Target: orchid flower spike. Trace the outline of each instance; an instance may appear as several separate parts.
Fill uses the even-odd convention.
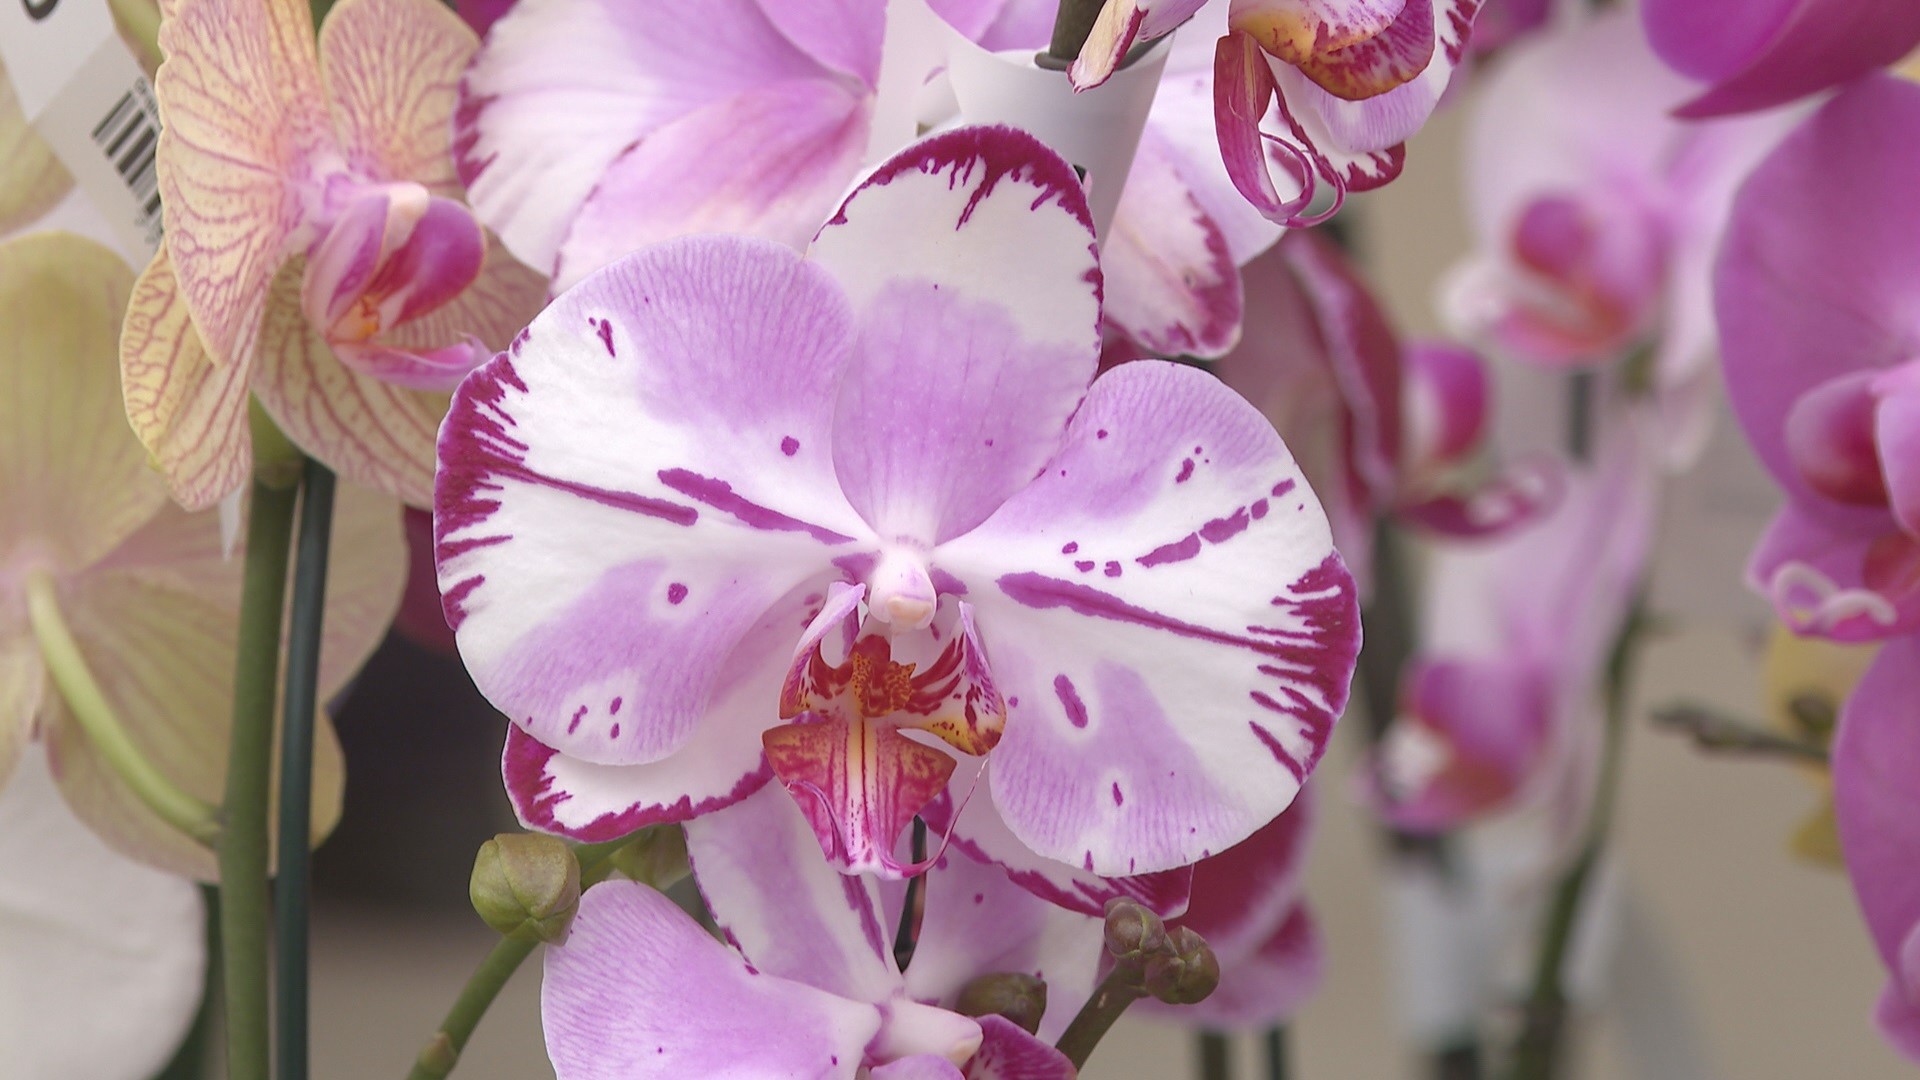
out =
[[[435,521],[445,612],[476,685],[514,722],[504,762],[508,787],[526,825],[601,840],[652,822],[684,820],[739,800],[776,776],[814,824],[822,851],[844,870],[904,874],[894,846],[907,822],[954,786],[953,836],[1007,854],[1033,889],[1102,893],[1101,878],[1171,871],[1233,845],[1282,811],[1319,758],[1347,694],[1359,633],[1354,589],[1317,502],[1285,446],[1255,409],[1201,371],[1151,360],[1123,365],[1095,381],[1101,278],[1084,198],[1070,166],[1015,129],[971,127],[931,138],[904,150],[855,190],[803,258],[778,245],[735,237],[685,237],[624,258],[562,296],[504,353],[462,384],[443,432]]]
[[[886,19],[885,4],[798,5],[767,0],[731,0],[703,5],[697,20],[668,7],[609,0],[523,0],[490,34],[461,81],[456,123],[457,164],[477,214],[525,263],[552,272],[555,290],[564,290],[620,256],[671,237],[709,231],[741,232],[804,249],[858,175],[872,139]],[[1103,249],[1107,331],[1151,355],[1218,357],[1238,338],[1242,307],[1238,269],[1280,234],[1240,197],[1221,162],[1213,135],[1212,40],[1224,25],[1223,7],[1175,40]],[[1058,7],[1054,0],[945,0],[934,5],[955,33],[995,51],[1044,49]]]
[[[1911,200],[1909,180],[1920,167],[1920,85],[1877,74],[1840,93],[1785,139],[1758,167],[1737,195],[1715,276],[1715,298],[1727,390],[1747,438],[1788,498],[1749,561],[1749,580],[1794,631],[1848,641],[1886,639],[1920,630],[1920,455],[1913,440],[1920,436],[1920,317],[1920,216]]]
[[[151,781],[190,805],[212,806],[223,790],[243,560],[223,558],[217,514],[188,514],[168,502],[166,488],[124,426],[114,356],[121,315],[134,279],[118,255],[66,233],[34,233],[0,244],[0,488],[8,510],[0,520],[0,785],[24,755],[46,752],[62,795],[79,818],[122,854],[176,874],[212,879],[214,854],[153,809]],[[405,566],[396,505],[387,498],[343,487],[339,498],[321,674],[322,697],[338,690],[378,643],[397,604]],[[322,837],[338,818],[343,770],[338,744],[324,723],[316,749],[313,821]]]
[[[356,483],[423,505],[431,498],[434,436],[448,389],[505,342],[544,301],[544,282],[501,252],[462,204],[449,146],[455,82],[478,41],[456,15],[432,0],[343,0],[332,8],[317,44],[305,0],[175,0],[165,6],[156,94],[163,125],[156,165],[164,206],[165,246],[136,283],[121,348],[128,416],[182,506],[203,509],[244,485],[253,460],[246,410],[251,393],[298,446]]]
[[[1799,118],[1792,110],[1704,125],[1675,121],[1669,111],[1696,88],[1654,58],[1632,13],[1621,9],[1520,42],[1496,65],[1473,112],[1468,140],[1466,185],[1477,243],[1443,288],[1442,305],[1454,334],[1492,347],[1502,358],[1553,369],[1643,364],[1645,372],[1627,376],[1645,385],[1676,465],[1690,464],[1704,446],[1715,396],[1711,269],[1738,183]]]
[[[1227,31],[1216,50],[1216,126],[1223,160],[1240,193],[1271,220],[1292,226],[1323,221],[1338,209],[1349,192],[1375,189],[1398,177],[1404,162],[1404,143],[1426,123],[1462,60],[1480,0],[1231,0]],[[1329,206],[1316,210],[1320,182],[1333,189]],[[1276,185],[1272,167],[1275,153],[1285,175],[1284,187]]]
[[[548,1050],[559,1080],[678,1080],[682,1077],[748,1075],[898,1080],[1072,1080],[1075,1070],[1051,1044],[1092,991],[1101,949],[1101,922],[1039,902],[989,866],[952,853],[927,875],[918,944],[904,977],[893,956],[890,930],[902,914],[872,879],[842,878],[815,855],[809,825],[780,791],[768,789],[688,825],[687,842],[696,877],[727,943],[717,942],[670,900],[642,884],[615,880],[596,885],[583,896],[567,941],[547,951],[541,1009]],[[952,1010],[962,988],[981,974],[1029,975],[1047,986],[1047,1005],[1036,1034],[1001,1016],[968,1017]]]
[[[1642,0],[1641,17],[1653,48],[1672,69],[1708,86],[1674,110],[1677,117],[1699,119],[1767,109],[1845,83],[1895,63],[1920,44],[1920,7],[1900,0]]]

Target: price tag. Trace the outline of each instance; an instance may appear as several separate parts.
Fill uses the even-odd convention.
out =
[[[152,85],[117,34],[105,0],[0,0],[0,56],[26,117],[73,176],[77,184],[110,225],[125,255],[137,265],[143,265],[157,249],[162,232],[155,160],[160,127]]]

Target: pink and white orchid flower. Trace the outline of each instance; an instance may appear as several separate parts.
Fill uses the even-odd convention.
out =
[[[1912,780],[1920,771],[1920,724],[1915,724],[1914,703],[1920,693],[1920,641],[1910,636],[1888,643],[1880,652],[1845,705],[1831,751],[1834,809],[1845,864],[1868,928],[1890,976],[1874,1017],[1885,1039],[1908,1058],[1920,1063],[1920,882],[1913,870],[1920,862],[1920,789]]]
[[[1913,440],[1920,435],[1920,308],[1920,223],[1908,182],[1920,165],[1920,86],[1889,76],[1872,76],[1838,95],[1789,136],[1755,171],[1736,198],[1714,284],[1728,395],[1756,454],[1786,493],[1786,502],[1751,558],[1748,577],[1794,631],[1856,642],[1920,630],[1920,474]]]
[[[1564,802],[1566,821],[1576,822],[1583,811],[1586,754],[1598,732],[1599,687],[1614,640],[1625,622],[1647,569],[1653,533],[1655,478],[1639,450],[1624,437],[1605,449],[1592,473],[1569,473],[1564,494],[1545,517],[1490,540],[1438,545],[1425,579],[1429,582],[1420,650],[1403,677],[1402,710],[1371,763],[1367,792],[1377,811],[1398,829],[1435,833],[1461,826],[1528,800]]]
[[[1643,0],[1640,13],[1654,50],[1675,70],[1709,86],[1674,111],[1684,118],[1704,118],[1766,109],[1845,83],[1892,64],[1920,44],[1920,7],[1903,0]]]
[[[189,514],[168,503],[166,487],[124,425],[115,358],[118,330],[134,276],[118,256],[93,243],[62,233],[33,233],[0,244],[0,498],[8,509],[0,519],[0,785],[24,754],[46,752],[59,788],[76,815],[122,854],[176,874],[212,879],[214,853],[161,819],[128,785],[67,698],[65,658],[48,658],[48,631],[58,621],[135,751],[185,793],[216,805],[223,791],[243,560],[223,557],[217,514]],[[379,642],[398,602],[405,567],[396,506],[390,499],[342,487],[320,674],[323,696],[337,690]],[[339,746],[323,718],[316,750],[313,822],[322,837],[338,818],[343,777]]]
[[[1398,177],[1404,162],[1404,143],[1426,123],[1463,59],[1480,0],[1230,0],[1227,34],[1218,41],[1216,56],[1216,126],[1222,158],[1240,193],[1270,219],[1288,225],[1312,224],[1334,214],[1349,192],[1375,189]],[[1321,181],[1332,187],[1332,202],[1324,209],[1314,209]],[[1273,176],[1275,163],[1286,175],[1285,194]]]
[[[1072,168],[1029,136],[1009,128],[966,128],[913,145],[858,187],[802,258],[783,246],[736,237],[685,237],[624,258],[556,300],[514,345],[463,383],[443,431],[435,521],[445,609],[475,683],[515,724],[506,755],[507,786],[528,825],[577,837],[612,838],[649,822],[684,820],[739,800],[777,775],[815,822],[823,850],[844,869],[901,874],[894,843],[907,822],[954,781],[962,800],[983,767],[988,796],[972,800],[1034,860],[1089,875],[1140,875],[1182,867],[1239,841],[1282,811],[1316,762],[1345,699],[1359,636],[1354,589],[1318,504],[1287,450],[1258,412],[1199,370],[1150,360],[1125,365],[1096,381],[1100,275],[1085,201]],[[950,752],[991,762],[957,767]]]
[[[294,443],[356,483],[423,505],[431,498],[433,441],[446,391],[508,339],[544,299],[543,282],[500,251],[461,203],[449,143],[455,84],[478,41],[456,15],[432,0],[343,0],[332,8],[317,44],[305,0],[173,0],[166,5],[159,40],[165,55],[154,89],[164,125],[155,166],[164,203],[165,246],[136,284],[122,348],[127,415],[183,506],[198,510],[241,488],[252,464],[246,404],[253,395]]]
[[[1649,50],[1631,13],[1619,10],[1535,37],[1513,48],[1487,80],[1469,132],[1467,183],[1477,251],[1455,270],[1442,302],[1456,334],[1490,343],[1505,357],[1553,369],[1620,363],[1643,346],[1651,350],[1646,375],[1676,462],[1691,462],[1705,442],[1713,397],[1711,269],[1736,187],[1795,119],[1786,113],[1702,125],[1678,122],[1668,113],[1696,87],[1665,69]]]
[[[893,957],[890,928],[899,920],[872,879],[842,878],[815,856],[809,826],[783,794],[767,789],[688,825],[688,851],[698,880],[728,945],[716,941],[669,899],[645,885],[616,880],[595,886],[584,895],[566,942],[547,951],[542,1010],[548,1050],[559,1080],[673,1080],[693,1076],[755,1075],[890,1080],[1073,1080],[1073,1065],[1048,1043],[1091,993],[1102,948],[1101,920],[1052,908],[1010,885],[992,868],[952,853],[925,877],[926,905],[912,962],[903,976]],[[978,974],[1036,975],[1048,985],[1048,1010],[1037,1037],[1001,1016],[971,1018],[948,1010],[960,988]]]
[[[671,237],[706,231],[738,232],[804,248],[858,175],[870,144],[887,7],[879,0],[837,6],[738,0],[704,6],[696,17],[612,0],[526,0],[493,30],[463,80],[456,126],[459,167],[478,214],[523,261],[551,272],[560,291],[621,255]],[[1153,355],[1218,356],[1238,337],[1242,306],[1237,268],[1279,235],[1233,191],[1212,138],[1211,39],[1198,27],[1176,41],[1103,249],[1107,286],[1105,316],[1110,329]],[[1057,5],[1050,0],[944,0],[933,5],[956,30],[991,51],[1044,49]]]

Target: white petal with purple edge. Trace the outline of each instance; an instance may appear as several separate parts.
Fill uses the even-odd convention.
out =
[[[1031,477],[1055,449],[1064,425],[1092,376],[1098,354],[1100,277],[1085,200],[1072,168],[1031,136],[1010,128],[972,126],[921,141],[879,167],[851,196],[814,242],[808,256],[840,281],[854,302],[857,344],[835,415],[834,463],[847,496],[882,536],[930,545],[977,524]]]
[[[1256,410],[1203,372],[1169,363],[1141,361],[1121,366],[1095,383],[1069,429],[1065,446],[1038,478],[978,529],[936,550],[934,563],[967,585],[990,662],[1009,709],[1005,735],[993,754],[991,795],[1013,833],[1036,852],[1103,875],[1140,874],[1184,865],[1237,843],[1284,809],[1319,758],[1345,700],[1360,637],[1355,586],[1333,546],[1326,517],[1285,446]]]
[[[689,1077],[769,1077],[852,1080],[861,1064],[864,1048],[880,1029],[880,1014],[874,1006],[841,998],[806,985],[756,971],[707,934],[671,901],[645,885],[609,880],[585,893],[565,944],[547,950],[542,991],[542,1019],[548,1053],[559,1080],[682,1080]]]
[[[436,551],[444,606],[469,671],[488,699],[542,743],[588,761],[623,765],[659,760],[691,738],[736,645],[788,591],[828,571],[833,559],[874,549],[872,539],[839,492],[829,454],[829,418],[850,328],[845,302],[827,276],[778,244],[706,235],[671,241],[617,263],[555,301],[505,353],[477,370],[459,389],[441,433],[435,507]]]

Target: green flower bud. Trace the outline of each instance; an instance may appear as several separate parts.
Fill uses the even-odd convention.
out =
[[[1200,934],[1187,927],[1177,927],[1168,933],[1168,949],[1146,961],[1143,984],[1148,994],[1167,1004],[1194,1004],[1207,998],[1219,984],[1220,974],[1217,959]]]
[[[659,825],[640,830],[631,841],[610,856],[611,867],[630,879],[664,891],[690,874],[690,867],[683,829],[678,825]]]
[[[560,839],[542,834],[501,834],[483,844],[477,854],[470,882],[470,900],[484,922],[505,936],[526,927],[541,941],[554,942],[563,938],[576,910],[581,890],[579,865],[571,849]]]
[[[1108,951],[1120,961],[1143,962],[1167,948],[1167,933],[1163,921],[1155,914],[1136,902],[1123,898],[1108,900],[1105,910],[1105,940]]]
[[[996,973],[977,977],[963,986],[955,1003],[955,1011],[968,1016],[1001,1015],[1032,1034],[1036,1032],[1047,1005],[1047,988],[1043,979],[1022,973]]]

